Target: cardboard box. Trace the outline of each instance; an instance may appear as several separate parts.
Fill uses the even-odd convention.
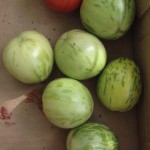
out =
[[[109,61],[120,56],[125,56],[135,59],[141,68],[143,79],[143,93],[138,105],[128,112],[123,113],[110,111],[103,107],[97,98],[95,85],[97,80],[97,77],[83,82],[93,94],[95,106],[94,112],[90,120],[96,122],[103,123],[109,126],[114,131],[118,138],[119,142],[119,150],[150,150],[150,111],[149,107],[150,103],[149,99],[150,97],[150,69],[149,65],[150,33],[150,8],[149,10],[150,0],[136,0],[137,10],[137,16],[134,24],[130,31],[123,37],[115,41],[108,41],[102,40],[108,52],[108,61]],[[59,36],[66,31],[76,28],[84,29],[80,21],[78,11],[72,13],[66,14],[57,13],[52,11],[47,8],[42,0],[13,0],[15,1],[7,0],[5,1],[1,1],[0,10],[0,84],[0,104],[7,100],[15,98],[25,93],[29,92],[30,89],[37,85],[26,85],[21,83],[12,77],[5,69],[2,60],[2,51],[5,44],[13,37],[23,31],[30,30],[34,30],[42,33],[48,38],[54,48],[54,46],[56,41]],[[42,112],[40,102],[31,102],[23,101],[13,112],[12,117],[8,120],[0,120],[0,150],[66,150],[66,137],[69,130],[66,130],[55,127],[54,125],[47,121]],[[56,67],[47,82],[60,76],[60,73]]]

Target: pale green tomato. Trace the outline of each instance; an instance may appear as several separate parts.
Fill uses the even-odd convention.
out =
[[[68,135],[67,140],[67,150],[118,150],[118,140],[115,135],[110,129],[110,128],[103,124],[93,123],[86,123],[82,125],[71,130]]]
[[[121,112],[130,110],[131,109],[136,105],[139,100],[141,93],[142,89],[141,74],[139,68],[133,60],[123,57],[119,57],[111,62],[107,65],[102,73],[99,77],[99,79],[97,85],[97,92],[99,99],[104,106],[111,110],[116,111],[121,111]]]
[[[104,46],[97,37],[96,37],[91,34],[84,31],[78,29],[74,29],[64,33],[65,34],[61,35],[59,39],[57,40],[54,53],[55,53],[55,57],[56,63],[58,67],[63,73],[69,77],[79,80],[83,80],[91,78],[99,74],[105,66],[107,57],[106,51]]]
[[[21,33],[17,36],[9,41],[4,48],[3,53],[3,61],[6,68],[10,73],[12,75],[21,82],[31,84],[40,82],[46,79],[50,74],[52,70],[53,64],[53,51],[49,42],[45,36],[40,33],[33,31],[26,31]]]
[[[83,123],[87,120],[88,120],[91,115],[93,111],[93,100],[91,95],[89,91],[83,84],[76,80],[68,78],[59,78],[50,82],[45,89],[42,97],[43,105],[43,110],[46,117],[50,122],[61,128],[72,128],[82,124]]]
[[[125,34],[128,31],[132,24],[134,19],[135,13],[135,1],[133,0],[83,0],[82,4],[80,8],[80,13],[81,21],[86,29],[92,33],[96,35],[101,38],[106,39],[115,39],[119,38]]]

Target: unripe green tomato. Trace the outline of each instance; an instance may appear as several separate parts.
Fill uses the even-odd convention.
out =
[[[135,0],[83,0],[82,4],[80,8],[80,15],[81,21],[84,27],[90,32],[96,35],[101,38],[106,39],[117,39],[123,36],[130,28],[134,20],[135,14]]]
[[[83,80],[91,78],[97,75],[101,72],[104,67],[106,63],[107,57],[106,51],[104,46],[98,38],[91,34],[82,30],[77,29],[73,29],[61,35],[59,39],[57,40],[54,52],[55,53],[55,57],[56,63],[58,67],[61,71],[62,72],[69,77],[72,78],[79,80]]]
[[[103,124],[93,123],[89,122],[75,128],[70,131],[67,137],[67,150],[118,150],[118,146],[119,144],[118,139],[117,139],[115,134],[111,130],[110,128]]]
[[[32,84],[33,83],[38,83],[45,80],[50,74],[52,70],[53,64],[53,51],[51,46],[48,40],[45,36],[40,33],[33,31],[26,31],[21,33],[9,41],[4,48],[3,53],[3,59],[4,65],[11,75],[13,76],[20,81],[24,83]]]
[[[49,83],[45,89],[42,98],[43,106],[43,110],[46,117],[50,122],[57,126],[61,128],[73,128],[79,125],[80,125],[89,119],[93,111],[93,105],[94,105],[92,96],[90,92],[83,84],[76,80],[69,78],[57,78]]]

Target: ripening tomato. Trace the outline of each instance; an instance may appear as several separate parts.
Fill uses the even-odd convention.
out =
[[[79,7],[80,7],[82,0],[45,0],[45,2],[49,8],[55,11],[60,12],[71,12],[75,10]]]

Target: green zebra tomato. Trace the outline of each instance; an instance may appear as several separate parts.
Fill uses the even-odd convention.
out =
[[[90,123],[86,123],[80,126],[75,128],[70,131],[67,137],[67,150],[118,150],[118,140],[115,135],[110,129],[110,128],[103,124],[94,123],[88,122]]]
[[[110,62],[105,68],[102,73],[99,77],[97,84],[97,94],[102,104],[109,109],[115,111],[120,111],[122,112],[127,111],[131,109],[136,105],[139,100],[142,90],[142,79],[139,67],[137,65],[134,61],[125,57],[120,57]]]
[[[33,31],[26,31],[21,33],[17,36],[9,41],[4,48],[3,53],[3,61],[6,68],[9,72],[12,75],[21,82],[30,84],[34,83],[38,83],[46,79],[50,74],[52,70],[53,64],[53,51],[49,42],[45,36],[40,33]]]
[[[57,126],[61,128],[72,128],[82,124],[83,123],[88,120],[91,115],[93,111],[93,99],[89,91],[83,84],[76,80],[69,78],[57,78],[49,83],[45,89],[42,98],[43,106],[43,110],[46,117],[50,122]]]

